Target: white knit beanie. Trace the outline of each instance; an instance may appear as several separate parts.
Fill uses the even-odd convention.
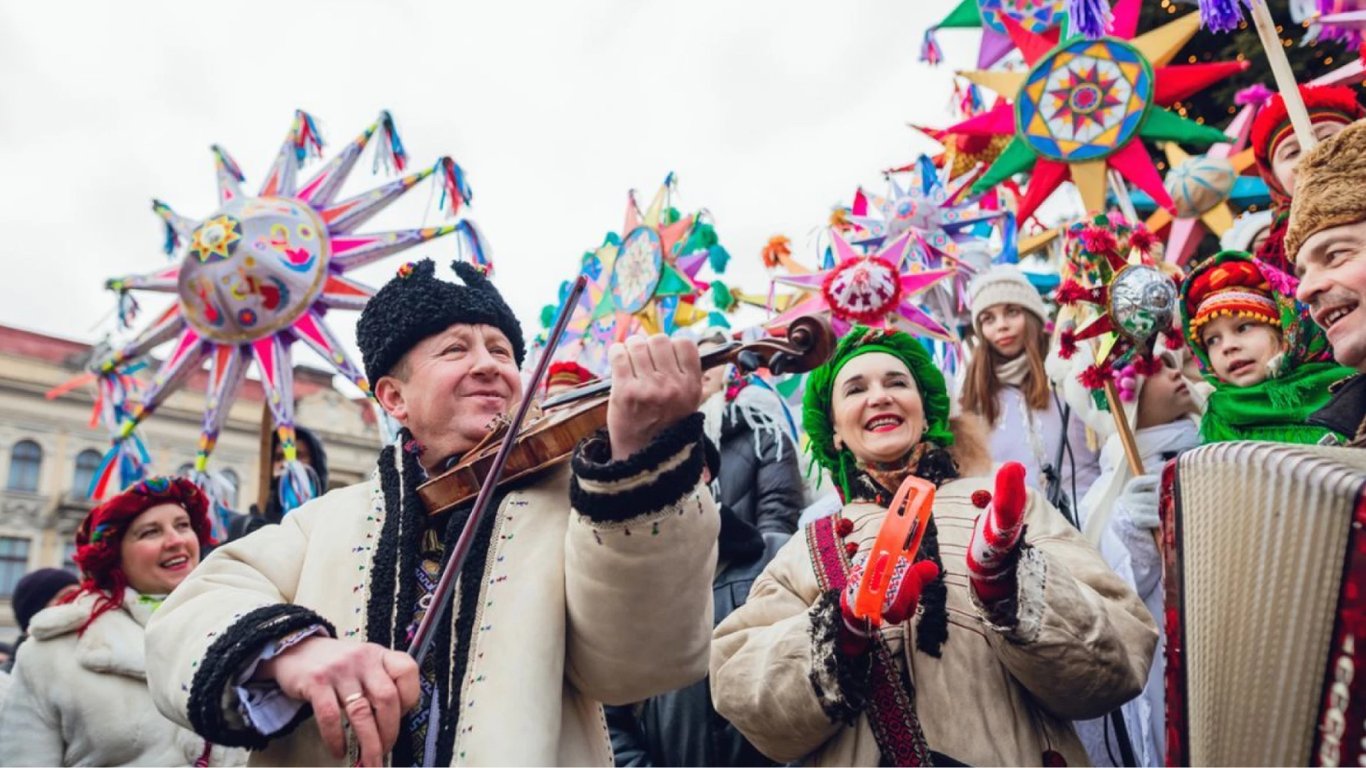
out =
[[[1041,296],[1017,266],[1007,264],[994,266],[976,277],[969,286],[969,301],[973,328],[980,335],[981,329],[978,317],[984,310],[999,304],[1015,304],[1036,315],[1042,324],[1046,325],[1048,321],[1047,312]]]

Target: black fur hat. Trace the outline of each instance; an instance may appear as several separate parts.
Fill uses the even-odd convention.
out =
[[[366,305],[357,324],[357,341],[362,353],[366,376],[372,384],[389,372],[407,352],[424,339],[457,324],[480,324],[494,326],[503,332],[511,343],[516,363],[520,367],[525,357],[525,347],[520,324],[498,291],[478,268],[466,262],[454,261],[451,266],[464,285],[439,280],[435,276],[433,263],[429,258],[400,268],[397,276],[384,285]]]

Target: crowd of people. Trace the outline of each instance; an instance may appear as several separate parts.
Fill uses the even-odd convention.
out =
[[[286,514],[277,498],[229,523],[230,541],[212,540],[207,497],[186,478],[148,478],[98,505],[75,534],[80,577],[50,568],[24,578],[13,601],[23,638],[0,682],[0,765],[350,765],[551,764],[682,765],[1163,764],[1166,755],[1159,471],[1168,460],[1202,444],[1234,440],[1365,445],[1366,318],[1359,313],[1366,285],[1366,115],[1349,90],[1303,88],[1321,145],[1302,159],[1284,107],[1273,102],[1253,127],[1255,155],[1276,207],[1257,251],[1227,250],[1201,262],[1180,279],[1181,344],[1158,348],[1150,364],[1129,371],[1122,404],[1144,473],[1134,474],[1112,417],[1077,380],[1087,356],[1065,359],[1051,341],[1049,305],[1016,266],[985,269],[969,287],[971,353],[959,381],[947,379],[920,341],[903,332],[854,326],[806,381],[797,435],[776,394],[753,377],[702,367],[700,353],[729,338],[633,337],[611,348],[606,427],[577,445],[569,461],[493,491],[491,513],[477,518],[449,605],[434,602],[438,583],[474,507],[428,508],[418,486],[458,464],[524,397],[551,397],[595,378],[574,362],[555,363],[541,393],[523,392],[524,340],[519,322],[483,272],[457,262],[458,283],[442,280],[429,260],[401,271],[366,304],[356,333],[376,401],[402,428],[368,482],[332,491]],[[899,566],[880,595],[876,621],[855,603],[889,504],[910,477],[935,487],[933,506],[914,564]],[[308,463],[326,488],[326,451],[313,434],[299,430]],[[417,659],[405,652],[433,610],[429,651]],[[803,473],[802,442],[823,482]]]

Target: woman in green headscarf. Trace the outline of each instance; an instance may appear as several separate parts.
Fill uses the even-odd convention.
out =
[[[945,381],[920,342],[905,334],[857,327],[840,341],[831,359],[809,376],[803,414],[815,461],[829,472],[845,503],[841,513],[815,522],[781,550],[753,586],[747,603],[716,627],[712,644],[711,683],[715,709],[772,759],[812,765],[947,764],[1085,764],[1087,757],[1068,721],[1101,715],[1140,692],[1157,636],[1148,610],[1060,514],[1026,486],[1022,465],[1008,462],[992,479],[983,426],[976,416],[952,418]],[[937,488],[926,536],[913,566],[899,568],[884,592],[884,619],[879,626],[855,616],[849,606],[892,495],[910,475],[931,481]]]
[[[1294,278],[1239,251],[1222,251],[1193,270],[1183,282],[1181,308],[1184,335],[1213,388],[1200,427],[1202,443],[1236,440],[1255,440],[1307,444],[1318,443],[1331,430],[1309,423],[1309,416],[1328,403],[1330,385],[1356,372],[1332,362],[1332,352],[1321,329],[1311,321],[1303,305],[1294,300]]]

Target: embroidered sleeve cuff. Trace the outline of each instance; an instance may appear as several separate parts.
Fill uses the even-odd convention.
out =
[[[254,671],[256,664],[268,658],[267,652],[282,653],[284,641],[297,642],[315,633],[335,634],[334,628],[319,615],[301,606],[282,604],[261,607],[244,615],[222,633],[210,646],[195,674],[189,698],[188,715],[196,733],[217,745],[262,749],[271,737],[286,734],[311,715],[311,708],[302,704],[286,716],[285,709],[296,703],[274,689],[277,696],[267,696],[273,686],[247,685],[248,698],[241,697],[242,682]],[[255,714],[260,720],[260,728],[252,715],[252,704],[258,705]],[[254,688],[261,695],[251,696]]]
[[[812,662],[809,678],[819,704],[832,723],[852,724],[867,706],[870,686],[871,654],[852,656],[839,651],[839,638],[842,621],[838,590],[831,590],[820,595],[808,611],[812,644]]]
[[[700,480],[705,458],[703,443],[703,416],[697,412],[664,431],[647,447],[623,460],[611,461],[610,444],[605,431],[584,441],[576,450],[572,459],[571,504],[584,517],[597,522],[617,522],[648,514],[674,505],[695,488]]]
[[[1019,549],[1019,557],[1016,567],[1016,594],[991,606],[984,605],[973,590],[968,590],[972,601],[990,628],[1015,643],[1026,644],[1036,641],[1042,627],[1045,605],[1045,589],[1047,573],[1046,561],[1040,551],[1023,542]]]

